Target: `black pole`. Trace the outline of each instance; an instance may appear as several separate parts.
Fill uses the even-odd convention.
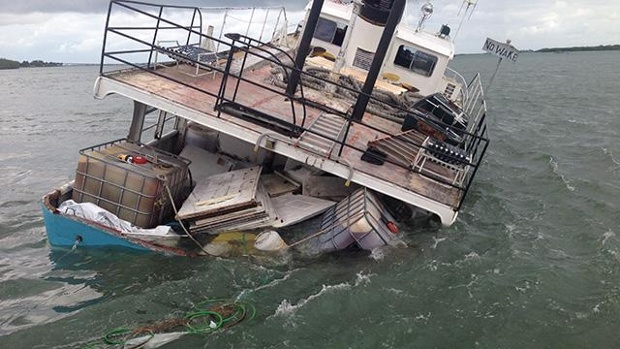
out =
[[[311,41],[315,31],[324,1],[325,0],[314,0],[308,17],[305,26],[298,48],[297,54],[295,58],[295,68],[290,74],[286,92],[290,96],[294,95],[298,85],[301,73],[300,72],[303,68],[307,54],[308,54]]]
[[[377,79],[380,70],[396,28],[400,20],[406,4],[406,0],[394,0],[387,21],[386,25],[381,37],[371,65],[361,92],[354,107],[351,117],[354,120],[361,121],[369,101],[369,97],[371,94]]]

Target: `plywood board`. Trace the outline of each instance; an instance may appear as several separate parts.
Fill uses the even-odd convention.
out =
[[[177,215],[177,219],[187,219],[210,215],[221,210],[230,210],[236,208],[252,206],[256,204],[255,200],[257,187],[261,170],[260,166],[253,167],[210,176],[198,183],[188,198],[183,204]]]
[[[265,188],[265,190],[270,197],[275,197],[294,192],[299,188],[298,184],[293,182],[282,175],[275,173],[263,175],[259,178],[261,183]]]
[[[287,194],[271,199],[276,215],[273,227],[277,228],[289,226],[313,217],[325,211],[336,204],[335,202],[303,195]]]

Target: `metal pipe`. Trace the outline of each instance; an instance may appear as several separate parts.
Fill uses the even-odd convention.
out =
[[[392,38],[394,34],[403,12],[406,4],[406,0],[394,0],[388,18],[385,28],[383,32],[373,59],[372,63],[361,92],[356,103],[351,116],[352,120],[361,121],[376,81]]]
[[[134,106],[133,115],[129,132],[127,138],[129,141],[136,142],[140,142],[141,138],[142,131],[144,124],[145,117],[147,106],[144,104],[134,100]]]

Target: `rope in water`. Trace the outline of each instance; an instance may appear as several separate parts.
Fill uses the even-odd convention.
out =
[[[256,315],[256,309],[251,303],[236,301],[230,301],[226,299],[209,299],[199,303],[196,308],[199,309],[188,313],[184,316],[165,320],[149,325],[135,328],[121,327],[110,330],[104,334],[102,338],[90,343],[86,348],[91,348],[100,347],[100,345],[109,346],[114,346],[125,345],[128,341],[145,336],[144,340],[138,344],[133,344],[132,348],[140,348],[147,344],[156,334],[174,331],[184,332],[190,334],[208,334],[220,330],[224,330],[245,320],[249,321],[253,320]]]

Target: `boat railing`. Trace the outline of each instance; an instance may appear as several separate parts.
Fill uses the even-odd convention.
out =
[[[449,97],[451,100],[460,102],[461,103],[468,98],[467,93],[467,83],[465,79],[461,74],[447,66],[444,75],[444,79],[460,86],[458,90],[458,95],[456,96]]]
[[[223,36],[230,31],[226,29],[228,24],[233,21],[246,25],[244,36],[249,36],[253,25],[258,24],[261,26],[258,35],[258,41],[265,41],[264,36],[266,31],[269,31],[267,25],[269,17],[272,12],[277,12],[275,23],[271,31],[271,37],[270,42],[280,41],[286,35],[288,28],[288,20],[286,11],[284,7],[258,7],[236,8],[207,8],[208,12],[214,12],[221,11],[222,21],[218,32],[211,36],[217,36],[219,40],[224,40]],[[260,19],[255,20],[256,10],[263,10],[265,13],[262,23]],[[249,11],[249,19],[243,18],[237,15],[238,11]],[[220,51],[219,43],[214,50]]]
[[[301,103],[296,103],[295,96],[287,94],[280,90],[271,86],[265,85],[252,79],[248,79],[243,76],[247,62],[249,57],[255,57],[265,62],[269,62],[276,66],[284,67],[283,72],[288,80],[288,74],[293,68],[294,58],[285,50],[275,45],[252,38],[248,36],[234,33],[230,33],[225,36],[231,41],[231,45],[228,51],[228,58],[224,69],[219,93],[216,104],[216,108],[219,112],[224,111],[235,114],[235,108],[237,113],[242,113],[246,116],[248,111],[268,122],[278,124],[282,127],[288,128],[288,134],[298,136],[305,126],[307,116],[305,100],[303,90],[303,86],[300,85]],[[279,95],[286,97],[291,108],[292,124],[284,121],[280,118],[274,117],[243,104],[237,103],[237,99],[239,88],[241,82],[245,82]],[[236,73],[231,70],[232,63],[236,52],[243,52],[240,65]],[[227,93],[228,81],[232,78],[236,82],[232,96],[227,97]],[[302,115],[298,123],[296,108],[296,104],[300,105],[302,111]],[[287,65],[282,59],[292,63]]]
[[[100,70],[100,75],[106,75],[104,68],[110,60],[127,66],[133,69],[141,69],[168,79],[211,96],[218,99],[218,106],[227,103],[234,103],[238,86],[241,81],[257,85],[255,81],[246,79],[230,71],[230,64],[233,60],[229,57],[226,68],[220,66],[213,61],[208,62],[202,61],[200,56],[209,54],[217,60],[221,57],[234,54],[239,50],[246,51],[242,60],[244,65],[248,55],[247,49],[232,42],[231,37],[247,37],[243,35],[225,35],[221,40],[218,34],[207,35],[203,33],[203,13],[200,8],[177,6],[172,6],[172,10],[182,10],[191,11],[191,20],[187,23],[180,24],[166,16],[169,6],[157,5],[127,0],[113,0],[110,4],[105,34]],[[158,60],[159,55],[174,57],[175,60],[185,62],[195,66],[197,76],[200,69],[221,73],[227,78],[233,75],[238,80],[232,100],[226,97],[226,90],[223,85],[219,92],[210,91],[157,72],[157,68],[168,63],[163,63]],[[154,25],[139,24],[125,25],[115,25],[111,20],[113,11],[120,11],[139,17],[135,22],[150,20]],[[286,12],[279,10],[274,28],[272,40],[281,41],[282,31],[287,28]],[[264,47],[265,43],[255,40],[262,45],[253,45],[254,51],[263,51],[267,56],[254,52],[250,54],[266,61],[281,65],[278,57],[265,50],[256,50],[255,47]],[[161,44],[170,43],[183,43],[182,47],[191,47],[200,48],[198,57],[185,54],[177,51],[179,45],[167,46]],[[109,42],[112,35],[125,41],[122,45],[129,48],[113,50],[118,44]],[[221,51],[211,51],[200,47],[204,42],[209,42],[212,46],[219,47]],[[275,93],[280,91],[261,83],[261,87]],[[214,10],[223,10],[228,19],[232,18],[230,14],[232,10],[218,8]],[[265,14],[265,22],[261,25],[260,36],[264,33],[267,16]],[[291,125],[287,125],[291,130],[295,129],[296,121]],[[281,53],[285,52],[275,46],[270,46]],[[246,32],[250,30],[249,24],[253,23],[250,19]],[[221,28],[225,28],[226,17]],[[267,15],[271,9],[266,8]],[[300,122],[303,126],[304,117]],[[227,79],[222,79],[225,85]]]
[[[105,53],[114,53],[112,48],[114,44],[109,44],[110,33],[130,40],[137,39],[136,46],[140,46],[149,41],[153,48],[149,50],[143,47],[132,52],[126,49],[122,52],[126,54],[132,53],[137,56],[148,52],[148,57],[140,57],[143,64],[150,65],[154,59],[154,55],[158,52],[157,47],[162,48],[164,43],[176,42],[182,45],[195,45],[216,52],[224,51],[230,46],[230,42],[224,35],[229,32],[237,32],[242,28],[245,32],[245,36],[250,34],[258,36],[260,41],[275,42],[282,42],[287,32],[289,25],[286,10],[282,7],[237,7],[233,8],[219,7],[206,8],[176,5],[160,5],[131,0],[111,0],[109,5],[101,57],[101,67],[111,63],[105,61],[106,57],[114,59]],[[180,17],[190,18],[187,22],[178,22]],[[117,59],[115,63],[125,63]],[[119,18],[120,24],[114,23]]]
[[[478,135],[474,138],[468,138],[464,144],[465,150],[470,153],[472,158],[475,162],[480,163],[486,151],[489,142],[487,134],[486,118],[487,108],[480,74],[478,72],[467,86],[465,93],[466,97],[463,102],[463,109],[469,117],[468,133]],[[466,175],[464,195],[468,192],[474,177],[479,167],[475,166],[471,172]],[[459,202],[458,210],[462,206],[463,200]]]
[[[274,48],[270,45],[239,34],[228,34],[229,39],[233,40],[234,51],[243,51],[242,68],[248,55],[257,55],[279,67],[287,77],[289,72],[296,71],[300,73],[299,95],[289,95],[283,90],[274,91],[271,87],[267,89],[301,105],[304,115],[300,123],[294,122],[297,135],[303,132],[312,134],[338,145],[338,152],[330,152],[329,157],[339,162],[344,149],[349,148],[363,154],[367,149],[358,148],[351,142],[347,142],[346,136],[341,140],[304,126],[305,118],[305,107],[311,106],[324,112],[337,115],[345,120],[344,132],[345,136],[353,124],[358,124],[371,129],[386,138],[393,135],[384,130],[367,123],[362,120],[354,120],[349,113],[340,111],[323,104],[313,102],[304,97],[304,82],[312,78],[332,87],[325,87],[326,90],[343,89],[358,95],[362,93],[357,89],[339,84],[330,78],[317,76],[306,70],[301,70],[290,64],[284,63],[295,61],[288,52],[276,48],[287,59],[281,60],[264,48]],[[456,172],[455,178],[447,178],[428,171],[424,166],[418,166],[414,163],[408,170],[417,172],[422,176],[430,178],[439,182],[446,186],[456,188],[463,194],[459,196],[458,206],[460,206],[473,179],[473,175],[480,164],[488,142],[485,136],[484,118],[475,118],[477,125],[466,130],[457,130],[452,126],[437,120],[432,120],[444,129],[456,131],[463,139],[462,143],[470,155],[464,159],[455,155],[443,154],[439,157],[429,156],[437,163],[441,163],[447,168]],[[233,79],[236,83],[232,99],[236,101],[239,81],[252,81],[243,77],[245,70],[240,68],[236,74],[227,67],[222,78],[222,89],[219,97],[225,100],[224,104],[228,106],[231,97],[224,99],[227,79]],[[433,154],[437,151],[427,143],[408,140],[401,140],[429,154]],[[269,116],[246,106],[238,105],[238,114],[250,112],[260,117],[269,118]],[[473,80],[470,87],[463,94],[467,96],[473,91],[479,91],[479,78]],[[386,102],[374,95],[368,95],[370,101]],[[393,104],[390,106],[398,109],[402,113],[409,113],[407,109]],[[430,116],[421,114],[416,117],[430,121]],[[403,167],[400,163],[387,159],[384,161]],[[477,110],[473,102],[469,107],[470,111]],[[476,99],[485,103],[478,93]],[[480,146],[484,148],[481,152],[477,150]],[[292,107],[293,113],[296,107]],[[231,109],[225,110],[230,113]],[[262,52],[268,55],[260,54]]]
[[[199,8],[177,6],[171,7],[126,0],[112,0],[110,4],[102,53],[100,72],[102,76],[118,73],[118,69],[114,72],[104,71],[107,62],[121,63],[131,69],[144,71],[174,82],[214,98],[219,118],[223,111],[230,115],[262,125],[271,130],[292,137],[299,137],[303,132],[317,135],[338,146],[327,155],[331,160],[346,162],[340,157],[346,147],[363,154],[368,150],[361,149],[345,137],[352,125],[359,124],[369,128],[383,137],[392,137],[391,133],[360,120],[353,120],[348,113],[304,97],[304,81],[312,79],[334,87],[342,88],[358,96],[363,92],[353,87],[341,85],[329,78],[324,78],[294,66],[294,61],[287,50],[271,42],[264,42],[244,34],[225,34],[221,38],[212,33],[204,33],[204,14]],[[450,168],[461,172],[461,179],[455,182],[425,171],[420,167],[404,165],[389,159],[385,161],[456,189],[460,192],[458,203],[459,208],[468,190],[488,144],[484,123],[486,107],[484,103],[481,85],[477,76],[464,92],[464,105],[468,113],[475,115],[475,125],[465,130],[458,130],[437,120],[432,121],[444,129],[456,131],[463,139],[462,145],[470,155],[464,159],[447,155],[442,156],[451,164]],[[190,81],[162,72],[155,60],[157,53],[176,56],[192,66],[211,71],[221,77],[219,91],[210,90]],[[300,75],[299,94],[290,95],[281,87],[252,76],[252,69],[244,69],[251,59],[261,60],[280,68],[286,76],[296,70]],[[273,115],[269,111],[256,109],[245,102],[239,94],[240,83],[247,83],[275,96],[280,95],[290,106],[290,114],[283,116]],[[344,138],[333,137],[306,126],[306,110],[309,106],[341,117],[344,121]],[[221,48],[213,53],[226,62],[224,66],[210,62],[204,62],[195,57],[181,54],[158,44],[165,40],[175,40],[190,45],[198,46],[207,41]],[[141,17],[141,21],[134,19],[132,25],[118,25],[110,19],[114,9],[135,17]],[[189,11],[189,20],[185,23],[180,23],[170,18],[179,18],[167,14],[171,9],[175,11]],[[436,150],[421,141],[403,140],[412,146],[431,154]],[[402,115],[410,112],[407,108],[392,104]],[[371,94],[368,100],[391,104]],[[124,42],[120,45],[109,40],[113,36]],[[423,115],[417,115],[423,119],[431,117]],[[233,62],[238,65],[233,70]]]

